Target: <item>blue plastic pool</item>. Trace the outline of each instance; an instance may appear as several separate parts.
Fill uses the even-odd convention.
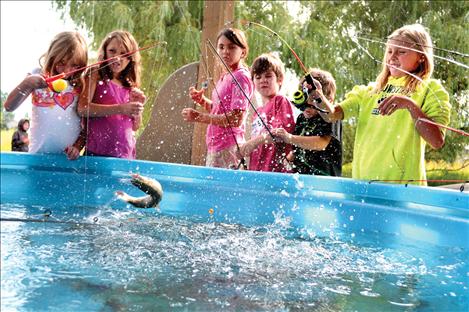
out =
[[[235,171],[161,163],[102,158],[83,157],[76,161],[68,161],[62,156],[44,156],[10,153],[1,153],[1,310],[42,311],[297,311],[469,311],[469,219],[468,194],[457,191],[412,186],[371,183],[349,179]],[[160,209],[135,209],[116,199],[113,192],[119,189],[137,197],[143,194],[129,183],[129,174],[135,172],[159,180],[165,190]]]

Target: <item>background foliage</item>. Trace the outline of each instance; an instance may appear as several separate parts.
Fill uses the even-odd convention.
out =
[[[382,59],[384,45],[363,40],[357,42],[369,52],[372,58],[352,40],[353,34],[382,41],[394,30],[406,24],[421,23],[429,30],[436,47],[466,53],[462,56],[441,50],[434,50],[435,54],[467,64],[467,41],[469,37],[469,2],[463,1],[297,1],[299,11],[295,13],[288,1],[238,1],[235,6],[235,19],[253,21],[267,26],[275,31],[293,47],[307,67],[319,67],[329,71],[334,75],[338,87],[336,99],[340,101],[348,90],[357,84],[366,84],[375,80],[380,68],[377,61]],[[115,29],[125,29],[132,32],[142,47],[157,41],[167,41],[167,47],[142,51],[143,67],[143,88],[149,97],[144,119],[146,123],[159,87],[170,74],[183,65],[199,60],[204,1],[74,1],[56,0],[53,5],[63,14],[67,14],[80,26],[84,27],[93,39],[91,47],[96,50],[106,34]],[[436,58],[434,77],[440,79],[450,94],[453,107],[450,126],[469,131],[468,103],[469,99],[467,69]],[[248,64],[259,54],[270,51],[278,51],[286,66],[301,75],[300,67],[287,47],[277,38],[262,29],[239,24],[236,26],[246,31],[250,45]],[[447,131],[447,142],[444,148],[437,151],[429,150],[426,158],[451,162],[466,157],[467,138]],[[351,162],[355,120],[345,121],[344,132],[344,162]]]

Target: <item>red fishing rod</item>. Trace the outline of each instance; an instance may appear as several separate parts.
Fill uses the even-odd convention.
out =
[[[159,41],[155,43],[145,47],[140,48],[136,50],[132,51],[116,56],[85,66],[82,67],[65,73],[62,73],[52,76],[46,78],[45,81],[49,84],[59,79],[61,79],[67,76],[94,66],[97,66],[103,63],[109,62],[109,61],[124,57],[129,56],[138,52],[152,48],[158,45],[164,45],[168,43],[164,41]]]

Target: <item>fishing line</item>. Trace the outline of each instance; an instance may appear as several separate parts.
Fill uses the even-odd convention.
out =
[[[386,42],[378,40],[371,39],[364,37],[356,36],[357,39],[360,39],[366,41],[377,43],[381,43],[381,44],[386,46],[387,45],[405,49],[408,50],[423,54],[426,53],[420,50],[395,44],[393,44]],[[469,66],[457,61],[447,58],[434,54],[433,53],[433,57],[444,60],[446,61],[462,67],[469,70]],[[398,41],[415,45],[415,43],[411,43],[403,40],[396,40]],[[423,45],[417,44],[418,46],[427,47],[431,48],[431,47]]]
[[[273,135],[269,128],[266,124],[262,117],[254,105],[241,86],[239,82],[233,74],[232,72],[224,61],[222,57],[219,55],[212,43],[208,38],[207,42],[213,53],[217,56],[236,84],[241,92],[242,92],[244,96],[248,101],[254,111],[259,118],[262,124],[266,130],[273,140],[273,144],[277,147],[279,151],[282,151],[282,146],[280,146],[276,139]],[[282,161],[285,159],[289,162],[286,158],[286,157],[285,153],[282,153]]]
[[[352,41],[356,43],[358,47],[364,51],[371,59],[380,64],[385,64],[389,67],[393,68],[415,78],[425,85],[428,85],[429,82],[424,81],[423,79],[416,75],[412,73],[392,65],[388,63],[385,63],[377,59],[366,49],[356,40],[353,40],[353,37],[351,37]],[[441,128],[445,128],[449,130],[466,136],[468,134],[465,132],[461,133],[460,130],[449,127],[429,120],[424,118],[419,118],[418,120],[434,125]],[[427,87],[430,92],[438,99],[438,98],[432,89]]]
[[[435,50],[438,50],[464,57],[469,57],[469,54],[466,54],[458,51],[450,50],[434,46],[430,46],[419,44],[414,43],[416,42],[411,42],[404,40],[398,40],[405,43],[406,43],[423,47],[432,48]],[[382,41],[381,38],[377,37],[370,36],[366,37],[356,36],[357,38],[373,42],[376,42],[386,44],[386,42]]]

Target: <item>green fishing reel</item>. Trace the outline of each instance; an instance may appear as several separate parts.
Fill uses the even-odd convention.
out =
[[[293,99],[291,102],[295,107],[302,111],[303,111],[309,106],[307,103],[308,94],[308,90],[305,86],[302,90],[297,90],[293,95]]]

